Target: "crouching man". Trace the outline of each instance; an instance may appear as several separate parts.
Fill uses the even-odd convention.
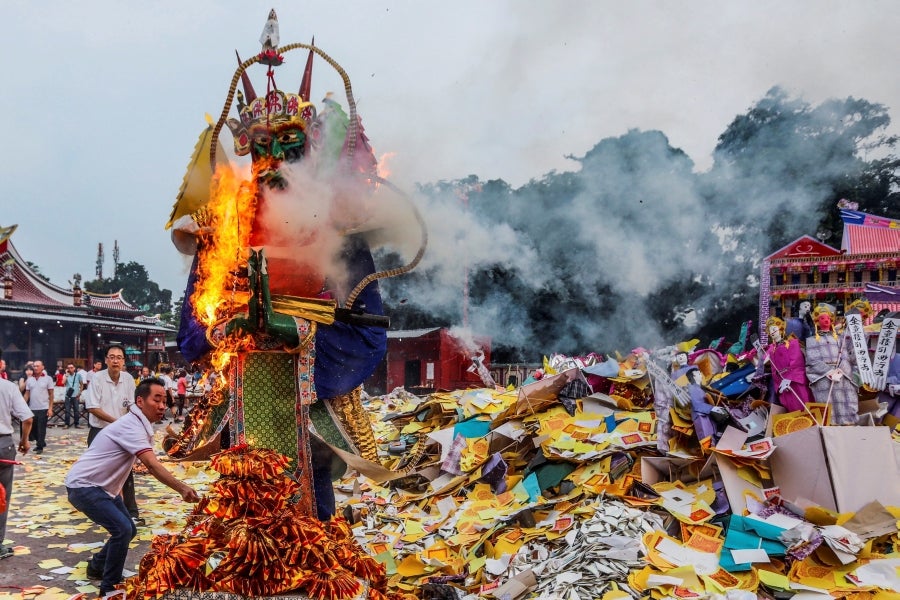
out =
[[[150,378],[141,382],[135,389],[135,401],[128,409],[127,413],[101,430],[87,450],[72,466],[66,477],[65,482],[70,503],[94,522],[108,531],[110,536],[100,551],[93,555],[87,566],[87,577],[100,580],[100,596],[110,593],[122,581],[129,543],[136,534],[136,528],[121,496],[123,484],[132,470],[136,458],[142,462],[154,477],[180,494],[185,501],[195,502],[200,499],[194,489],[176,478],[158,461],[153,450],[153,429],[151,424],[160,421],[166,409],[166,396],[164,382],[156,378]]]

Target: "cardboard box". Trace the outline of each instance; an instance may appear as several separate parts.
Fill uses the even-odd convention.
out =
[[[743,515],[747,509],[747,498],[751,497],[762,502],[765,498],[765,493],[762,488],[749,481],[740,475],[739,466],[729,457],[713,453],[709,461],[714,463],[724,486],[727,499],[733,513],[739,515]]]
[[[784,499],[789,501],[806,500],[830,510],[841,512],[855,512],[875,499],[885,506],[900,506],[900,474],[895,446],[888,427],[862,427],[816,426],[773,438],[777,448],[770,460],[774,480]]]
[[[641,481],[649,486],[662,481],[680,481],[684,483],[692,483],[700,480],[711,479],[715,482],[721,481],[731,509],[737,514],[743,514],[746,509],[746,497],[751,496],[761,501],[765,495],[761,488],[748,481],[740,475],[738,466],[728,457],[714,454],[706,460],[671,457],[641,457]]]

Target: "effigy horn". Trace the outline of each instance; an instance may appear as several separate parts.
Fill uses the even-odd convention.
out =
[[[241,79],[244,91],[246,97],[245,100],[248,104],[254,101],[257,97],[246,71],[241,74]],[[243,63],[236,49],[235,52],[239,66]]]
[[[310,102],[312,70],[314,55],[314,51],[310,49],[304,70],[299,91],[299,94],[304,101]],[[314,46],[315,45],[313,36],[310,46]]]

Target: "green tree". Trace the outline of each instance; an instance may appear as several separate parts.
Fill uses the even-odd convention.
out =
[[[149,314],[159,314],[172,313],[172,292],[167,289],[161,289],[157,283],[150,280],[148,272],[144,266],[134,261],[117,265],[115,278],[96,279],[85,283],[85,289],[90,292],[109,294],[121,291],[125,300]]]
[[[39,277],[45,281],[50,282],[49,278],[42,273],[40,267],[36,264],[31,261],[26,261],[26,263],[32,272]]]
[[[707,181],[711,186],[710,202],[734,221],[749,225],[744,231],[742,242],[762,239],[770,242],[764,251],[777,249],[801,235],[828,231],[832,240],[840,240],[841,224],[835,205],[842,198],[857,202],[861,210],[888,216],[899,211],[892,193],[898,182],[898,158],[893,154],[898,138],[882,133],[890,123],[887,107],[857,98],[831,99],[816,106],[789,96],[782,88],[774,87],[745,114],[736,117],[719,138],[715,153],[715,164]],[[868,160],[867,155],[882,158]]]

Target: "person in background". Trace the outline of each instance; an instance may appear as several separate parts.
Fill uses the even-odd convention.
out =
[[[77,372],[74,363],[68,363],[66,367],[66,373],[64,381],[64,391],[65,395],[64,406],[64,421],[66,428],[71,427],[74,421],[74,428],[80,428],[80,401],[83,385],[81,377]],[[70,421],[70,410],[74,418]]]
[[[81,365],[76,367],[76,371],[79,376],[82,383],[82,392],[87,386],[87,381],[86,377],[88,373]]]
[[[88,388],[93,378],[97,373],[103,369],[103,361],[96,361],[93,363],[93,367],[91,371],[88,371],[84,378],[85,388]]]
[[[138,381],[138,382],[143,381],[149,378],[153,377],[150,368],[146,366],[142,366]]]
[[[34,374],[26,381],[24,398],[32,412],[34,419],[31,434],[31,440],[36,442],[35,454],[42,454],[46,444],[46,433],[48,420],[53,414],[53,407],[55,384],[55,379],[45,372],[43,362],[39,360],[34,360]]]
[[[176,400],[176,405],[177,413],[175,416],[174,422],[179,423],[183,421],[183,414],[186,402],[188,381],[187,378],[187,373],[183,370],[179,370],[177,374],[176,389],[177,393]]]
[[[28,379],[33,376],[34,372],[32,363],[28,363],[25,367],[22,375],[19,379],[18,384],[21,395],[25,393],[25,385]]]
[[[163,381],[167,398],[167,407],[171,410],[174,420],[175,412],[175,401],[174,399],[177,392],[177,386],[172,377],[173,370],[171,366],[166,366],[161,369],[161,374],[158,378]]]
[[[23,454],[28,452],[30,445],[28,440],[33,421],[33,413],[28,407],[15,383],[4,379],[0,383],[0,459],[7,461],[14,461],[16,456],[16,446],[13,438],[12,417],[17,418],[21,423],[21,435],[17,450]],[[13,555],[13,549],[2,545],[5,538],[7,519],[12,496],[14,472],[14,464],[0,463],[0,484],[5,489],[6,507],[0,514],[0,559],[7,558]],[[0,351],[0,365],[5,371],[5,362]]]
[[[122,580],[129,546],[137,531],[123,500],[124,483],[130,477],[136,459],[141,461],[155,478],[180,494],[185,502],[198,502],[199,496],[195,490],[175,477],[158,460],[153,450],[153,423],[160,419],[166,409],[163,382],[151,377],[134,388],[134,403],[130,404],[125,414],[102,430],[88,449],[72,466],[65,479],[68,497],[71,504],[94,522],[108,531],[110,536],[100,551],[93,555],[87,565],[87,577],[100,580],[99,592],[102,597],[113,591]],[[108,356],[116,357],[121,350],[114,346],[109,349]],[[119,381],[130,378],[119,372]]]
[[[95,372],[88,390],[88,396],[85,405],[89,413],[89,431],[87,441],[89,447],[102,430],[126,414],[134,398],[136,386],[132,377],[125,372],[125,352],[123,346],[114,344],[108,347],[106,355],[107,369]],[[136,501],[133,475],[129,474],[123,484],[122,495],[124,504],[136,525],[145,525],[144,521],[140,516]]]

